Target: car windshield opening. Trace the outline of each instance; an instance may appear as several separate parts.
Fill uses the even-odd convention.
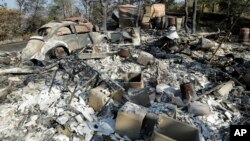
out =
[[[38,34],[39,36],[43,36],[44,37],[49,35],[51,31],[51,28],[49,27],[45,27],[47,28],[42,28],[38,30]]]

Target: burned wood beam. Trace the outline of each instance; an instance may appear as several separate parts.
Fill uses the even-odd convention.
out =
[[[41,72],[40,71],[34,68],[33,69],[31,68],[11,68],[7,69],[0,69],[0,75],[11,74],[33,74]]]

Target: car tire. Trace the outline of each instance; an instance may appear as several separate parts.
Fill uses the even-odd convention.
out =
[[[69,55],[69,52],[63,47],[59,47],[61,46],[57,47],[56,47],[47,52],[47,57],[50,59],[57,59],[65,57]]]

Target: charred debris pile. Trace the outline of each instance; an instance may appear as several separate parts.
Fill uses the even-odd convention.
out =
[[[229,140],[229,126],[235,124],[249,124],[249,108],[250,103],[249,94],[250,63],[249,48],[238,43],[226,42],[217,50],[218,45],[215,41],[214,36],[189,35],[182,31],[178,31],[178,39],[170,40],[166,39],[167,31],[141,30],[141,45],[137,46],[121,44],[109,44],[112,55],[103,56],[98,59],[80,59],[81,54],[73,54],[64,58],[49,60],[41,66],[25,64],[20,63],[20,53],[4,53],[0,55],[0,96],[1,100],[0,107],[0,140],[71,140],[75,141],[84,140],[92,140],[96,141],[103,140],[149,140],[153,141],[162,140],[195,140],[199,141],[206,140]],[[208,61],[216,50],[216,54],[211,61]]]
[[[175,19],[168,17],[169,27],[162,30],[144,28],[150,28],[148,11],[144,16],[142,23],[142,29],[135,27],[127,15],[123,14],[114,13],[115,18],[119,20],[120,30],[113,31],[102,34],[91,34],[93,41],[102,41],[97,44],[89,44],[84,32],[79,32],[86,40],[84,48],[69,55],[61,52],[66,48],[59,48],[48,54],[43,50],[47,49],[34,48],[34,42],[30,42],[29,46],[22,53],[16,52],[0,53],[0,140],[42,140],[65,141],[130,141],[134,140],[141,141],[171,141],[175,140],[182,141],[198,141],[229,140],[229,131],[230,125],[242,125],[249,124],[250,97],[250,61],[248,39],[250,34],[243,30],[240,38],[242,43],[238,43],[225,38],[226,34],[219,32],[200,32],[194,35],[188,34],[180,28],[178,20],[175,28]],[[136,7],[124,6],[119,11],[126,7],[135,13]],[[37,54],[31,61],[23,61],[22,58],[28,58]],[[64,29],[58,36],[66,32],[68,37],[71,32]],[[72,27],[77,25],[71,22],[64,23]],[[41,36],[38,45],[45,45],[41,41]],[[124,20],[121,16],[125,16],[128,21]],[[54,55],[47,58],[44,55]],[[110,40],[103,42],[106,37]],[[60,23],[52,23],[58,25]]]

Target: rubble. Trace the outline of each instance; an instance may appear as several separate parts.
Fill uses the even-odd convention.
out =
[[[146,52],[142,51],[141,51],[137,59],[137,61],[139,64],[146,65],[150,65],[154,63],[154,56]]]
[[[210,40],[206,38],[200,38],[199,43],[198,49],[214,49],[220,45],[214,41]]]
[[[188,111],[193,114],[199,116],[209,115],[211,113],[208,105],[197,102],[194,102],[190,103],[188,107]]]
[[[129,100],[134,103],[140,105],[147,107],[151,105],[151,101],[155,101],[154,100],[154,92],[153,92],[148,88],[142,88],[144,89],[136,90],[131,90],[131,88],[128,92]],[[149,98],[152,97],[153,97],[152,100]]]
[[[234,82],[233,81],[229,81],[229,82],[224,83],[219,86],[220,87],[216,92],[217,94],[225,98],[226,99],[227,99],[229,92],[233,89],[234,85]]]
[[[183,141],[190,140],[195,141],[199,141],[199,132],[196,128],[180,122],[163,115],[160,115],[158,127],[156,128],[155,129],[153,134],[151,138],[151,141],[175,141],[173,140]]]
[[[109,93],[106,89],[105,91],[105,88],[98,86],[100,87],[97,87],[93,89],[90,90],[89,101],[89,103],[88,103],[90,107],[92,107],[94,110],[99,112],[100,111],[101,111],[106,102],[107,101],[110,94]]]
[[[133,139],[137,139],[140,137],[140,133],[142,125],[143,120],[146,115],[146,111],[144,108],[132,103],[128,102],[118,111],[118,114],[116,120],[116,132],[123,135],[127,135],[129,138]]]
[[[19,62],[20,54],[5,53],[0,55],[1,59],[7,61],[0,61],[0,110],[0,140],[83,140],[87,141],[92,140],[149,140],[154,141],[161,140],[225,140],[229,133],[229,126],[233,124],[244,124],[249,123],[249,93],[248,72],[250,59],[249,55],[249,49],[243,47],[239,44],[225,42],[216,54],[213,61],[206,61],[214,51],[211,45],[205,49],[198,49],[199,41],[203,37],[199,35],[186,35],[181,28],[178,32],[179,38],[176,45],[178,52],[172,52],[156,43],[158,39],[166,35],[167,31],[163,30],[163,34],[156,34],[150,30],[141,30],[141,45],[137,47],[123,44],[119,45],[111,44],[115,49],[108,52],[85,54],[72,54],[64,58],[47,60],[40,67],[36,64]],[[215,41],[209,38],[212,43]]]
[[[143,78],[142,79],[143,75],[143,74],[139,72],[128,72],[130,73],[126,73],[124,77],[125,83],[127,89],[132,88],[136,89],[140,89],[144,87]]]

